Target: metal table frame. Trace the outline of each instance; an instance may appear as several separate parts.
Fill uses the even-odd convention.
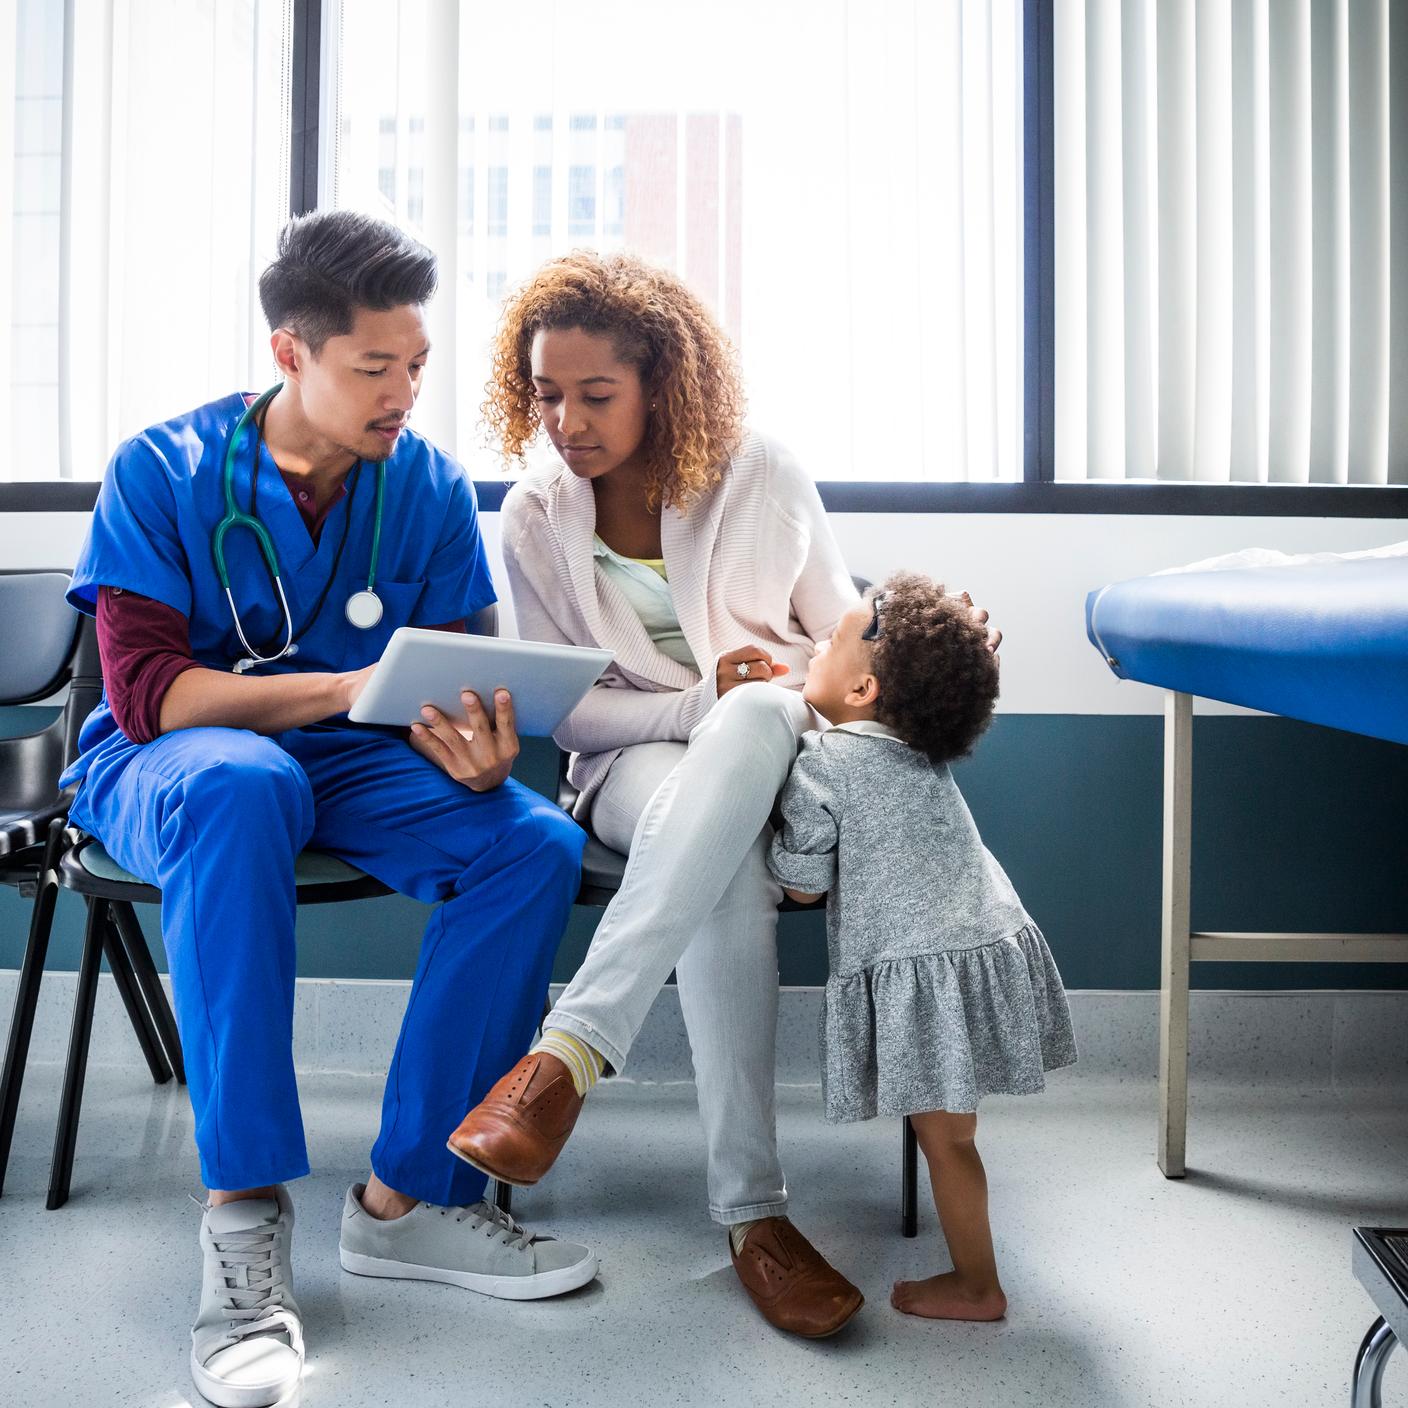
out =
[[[1408,934],[1290,933],[1268,932],[1192,932],[1190,926],[1192,761],[1192,695],[1166,690],[1164,740],[1162,921],[1160,1010],[1158,1166],[1168,1179],[1185,1176],[1189,1031],[1189,964],[1194,961],[1253,961],[1408,962]]]

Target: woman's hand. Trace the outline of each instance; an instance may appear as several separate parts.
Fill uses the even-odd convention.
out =
[[[768,681],[789,673],[790,667],[781,663],[775,663],[771,655],[759,646],[750,644],[725,653],[719,657],[716,670],[717,694],[720,698],[731,689],[739,685],[759,681]],[[739,665],[747,666],[746,673],[739,675]]]
[[[508,690],[498,690],[495,696],[495,718],[491,721],[478,696],[467,689],[461,695],[465,716],[463,723],[457,723],[430,705],[422,709],[423,723],[413,724],[409,743],[415,751],[437,765],[448,775],[476,792],[485,792],[503,784],[521,748],[514,725],[514,711]]]
[[[989,619],[989,613],[984,609],[975,607],[967,590],[954,594],[968,605],[973,620],[978,624],[986,624]],[[994,653],[998,650],[1004,634],[998,629],[990,627],[988,633],[988,650]]]

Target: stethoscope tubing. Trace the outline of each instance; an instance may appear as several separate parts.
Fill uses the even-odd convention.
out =
[[[309,629],[320,614],[339,564],[351,517],[350,495],[343,535],[328,582],[307,622],[296,634],[273,541],[267,529],[254,512],[246,513],[240,508],[235,496],[235,464],[243,441],[251,424],[282,387],[281,382],[261,393],[242,413],[227,445],[223,469],[225,512],[212,537],[212,552],[217,575],[228,602],[237,636],[247,655],[234,666],[237,674],[255,664],[273,663],[297,652],[297,639]],[[279,599],[285,629],[284,642],[275,654],[263,654],[251,644],[245,633],[233,595],[224,548],[225,539],[232,528],[246,528],[254,533]],[[354,597],[369,596],[375,605],[375,620],[369,620],[364,629],[375,625],[381,616],[380,603],[374,589],[379,557],[385,494],[385,460],[376,463],[377,476],[372,549],[365,592],[354,593]],[[258,476],[257,448],[253,476]],[[349,608],[348,620],[359,626]]]

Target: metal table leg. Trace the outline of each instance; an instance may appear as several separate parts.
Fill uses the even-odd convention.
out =
[[[1159,1065],[1160,1109],[1157,1158],[1160,1169],[1170,1179],[1185,1175],[1189,1009],[1192,748],[1192,696],[1168,691],[1165,702],[1163,836],[1163,883]]]

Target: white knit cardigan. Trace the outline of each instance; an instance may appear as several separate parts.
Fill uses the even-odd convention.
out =
[[[560,747],[573,754],[568,777],[581,792],[576,814],[584,818],[594,794],[622,748],[647,741],[684,740],[717,700],[716,663],[722,653],[753,642],[790,667],[786,686],[801,689],[816,642],[829,638],[841,615],[856,603],[857,594],[830,529],[816,486],[782,446],[749,431],[715,487],[681,511],[666,507],[660,516],[663,557],[682,631],[696,660],[706,669],[702,676],[658,651],[626,598],[596,563],[592,547],[596,516],[592,485],[559,463],[533,470],[511,488],[502,507],[503,551],[521,638],[611,649],[616,661],[553,735]]]

